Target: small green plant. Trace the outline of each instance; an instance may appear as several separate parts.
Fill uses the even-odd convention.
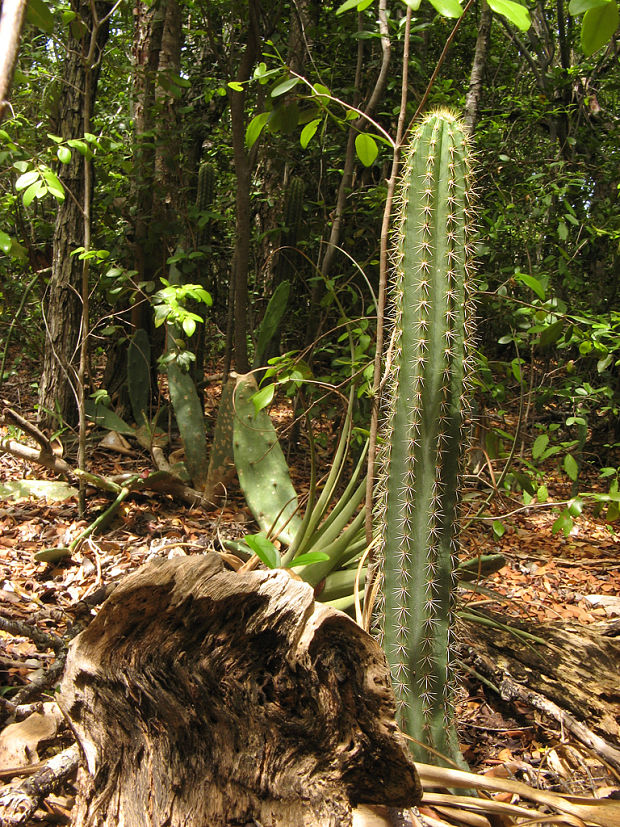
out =
[[[208,307],[212,304],[211,295],[199,284],[172,284],[162,276],[161,281],[164,287],[157,291],[153,297],[155,320],[155,326],[159,327],[165,323],[181,328],[187,337],[191,337],[196,329],[196,324],[203,321],[202,317],[186,308],[186,301],[191,300],[203,303]]]

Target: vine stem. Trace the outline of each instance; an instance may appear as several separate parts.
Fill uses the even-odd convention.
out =
[[[445,43],[441,54],[414,115],[409,123],[405,134],[409,133],[413,125],[421,113],[425,105],[431,90],[437,77],[453,41],[460,27],[462,22],[475,0],[468,0],[461,16],[459,17]]]
[[[410,34],[412,11],[407,5],[403,50],[403,61],[400,110],[394,147],[391,172],[388,182],[386,200],[382,222],[380,246],[380,271],[377,301],[377,325],[372,394],[371,420],[369,434],[368,470],[366,484],[366,508],[365,529],[367,545],[370,549],[373,539],[373,523],[372,506],[375,477],[376,454],[380,396],[382,359],[383,355],[385,302],[387,287],[388,265],[388,242],[393,200],[400,161],[401,151],[405,132]],[[369,553],[367,596],[372,593],[372,581],[374,577],[373,552]]]

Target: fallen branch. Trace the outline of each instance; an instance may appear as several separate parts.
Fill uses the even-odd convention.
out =
[[[15,636],[19,636],[28,638],[33,641],[39,650],[44,650],[51,649],[55,652],[58,653],[66,649],[67,644],[57,635],[41,631],[35,627],[22,621],[13,620],[4,617],[0,617],[0,630]]]
[[[21,688],[10,700],[16,707],[26,702],[33,696],[50,687],[60,678],[64,669],[65,659],[66,656],[64,652],[57,657],[52,665],[47,668],[39,677]]]
[[[42,448],[37,449],[7,437],[3,437],[0,441],[0,452],[9,453],[17,458],[40,465],[60,475],[75,478],[74,471],[68,463],[63,459],[47,452]],[[0,422],[6,422],[5,418],[0,416]]]
[[[565,710],[561,708],[555,703],[537,692],[521,685],[508,675],[504,675],[501,681],[500,688],[501,697],[505,700],[519,700],[533,707],[558,723],[564,729],[570,732],[582,743],[591,749],[605,761],[620,772],[620,750],[613,747]]]
[[[29,461],[35,462],[62,475],[74,476],[73,468],[61,458],[55,455],[50,441],[35,424],[27,420],[9,407],[5,407],[0,418],[0,423],[5,424],[11,423],[15,425],[39,444],[40,448],[36,449],[9,438],[3,438],[0,442],[0,449],[12,454],[17,457]]]
[[[620,773],[620,724],[617,715],[620,693],[617,672],[618,659],[620,655],[620,641],[599,624],[584,626],[569,623],[531,624],[517,623],[513,634],[504,626],[500,628],[465,621],[462,626],[468,650],[464,658],[505,700],[523,702],[547,716],[600,756],[616,773]],[[531,631],[546,642],[542,645],[532,642]],[[529,637],[526,641],[518,637],[525,631]]]
[[[16,787],[9,787],[0,794],[0,824],[4,827],[17,827],[27,824],[43,800],[51,793],[70,775],[77,769],[80,759],[80,752],[78,746],[74,744],[39,766],[36,772]],[[29,768],[23,768],[26,773]]]

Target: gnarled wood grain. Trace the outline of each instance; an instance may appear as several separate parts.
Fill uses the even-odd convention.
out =
[[[73,822],[78,825],[197,825],[213,827],[241,824],[351,826],[353,804],[364,802],[402,806],[414,804],[421,797],[417,774],[394,721],[394,703],[387,665],[378,644],[345,615],[314,602],[312,589],[281,571],[237,573],[225,571],[218,554],[151,562],[118,586],[89,627],[71,643],[60,701],[70,718],[87,760]]]

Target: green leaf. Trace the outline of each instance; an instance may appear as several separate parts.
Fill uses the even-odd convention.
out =
[[[12,241],[11,237],[2,231],[0,231],[0,249],[3,252],[8,254],[10,252],[12,245]]]
[[[352,9],[357,9],[362,1],[363,0],[345,0],[336,10],[335,14],[339,15],[343,13]]]
[[[597,361],[597,371],[599,374],[605,371],[609,367],[611,363],[613,358],[611,354],[607,354],[606,356]]]
[[[70,149],[66,146],[60,146],[57,150],[57,156],[61,163],[65,164],[69,164],[71,160],[72,154]]]
[[[568,237],[568,227],[564,221],[559,221],[557,229],[558,235],[561,241],[566,241]]]
[[[573,16],[579,15],[591,9],[603,6],[607,4],[610,0],[571,0],[569,7],[569,13]]]
[[[314,96],[325,97],[323,96],[331,97],[331,94],[328,88],[321,84],[317,83],[312,88],[313,94]]]
[[[243,84],[239,82],[231,81],[232,82],[228,82],[227,86],[234,91],[243,92],[244,90]]]
[[[248,149],[252,147],[260,135],[270,116],[270,112],[263,112],[253,117],[247,128],[245,137],[246,145]]]
[[[16,180],[15,184],[15,188],[18,192],[32,185],[34,182],[39,181],[40,177],[40,173],[36,170],[32,170],[23,174]]]
[[[196,322],[193,318],[189,317],[185,317],[182,322],[182,327],[185,333],[188,338],[194,334],[196,327]]]
[[[458,18],[463,14],[463,10],[460,4],[457,0],[430,0],[431,4],[441,16],[451,18]]]
[[[547,347],[555,343],[561,336],[563,329],[563,321],[559,320],[551,324],[543,330],[541,332],[538,345],[543,348]]]
[[[571,454],[566,454],[563,461],[563,466],[564,470],[572,481],[575,482],[577,479],[579,471],[577,462]]]
[[[533,445],[532,450],[532,455],[535,460],[540,458],[544,452],[549,442],[549,436],[546,434],[540,434],[536,439]]]
[[[267,567],[272,569],[280,567],[281,563],[280,553],[263,532],[253,535],[245,535],[244,540],[251,549]]]
[[[584,502],[581,498],[577,497],[570,501],[567,507],[569,512],[572,517],[577,517],[583,512]]]
[[[256,413],[270,405],[274,396],[276,387],[275,383],[270,383],[263,388],[251,396]]]
[[[42,176],[44,179],[50,193],[60,201],[63,201],[65,197],[64,187],[55,173],[47,167],[43,167],[41,171]]]
[[[29,207],[35,197],[41,197],[46,191],[45,187],[40,180],[38,180],[26,189],[23,195],[23,203],[25,207]]]
[[[300,143],[302,148],[306,149],[310,141],[316,132],[318,127],[321,122],[321,119],[316,119],[309,122],[302,130],[300,137]]]
[[[289,568],[294,568],[298,566],[311,564],[319,562],[324,562],[330,559],[329,555],[324,552],[317,551],[313,552],[310,552],[300,555],[294,559],[288,567]]]
[[[605,5],[590,9],[584,14],[581,31],[581,45],[584,55],[590,56],[608,43],[618,27],[619,15],[616,0],[610,0]]]
[[[295,100],[290,103],[276,106],[272,112],[268,125],[268,129],[274,133],[281,132],[285,134],[290,134],[297,128],[299,115],[299,105]]]
[[[501,538],[504,534],[506,530],[505,526],[501,520],[494,520],[492,524],[493,532],[497,538]]]
[[[41,0],[28,0],[26,12],[26,18],[27,22],[35,26],[47,34],[51,34],[54,26],[54,18],[47,5]]]
[[[281,82],[272,89],[271,93],[271,97],[274,98],[282,95],[286,93],[295,87],[300,81],[298,77],[293,77]]]
[[[537,501],[540,503],[545,503],[548,499],[548,490],[546,485],[540,485],[536,493]]]
[[[89,153],[89,149],[87,143],[79,139],[71,139],[67,141],[68,146],[72,147],[78,150],[79,153],[85,156]]]
[[[51,481],[31,479],[22,479],[6,482],[0,485],[0,499],[5,500],[16,500],[33,497],[55,501],[61,501],[77,495],[78,490],[64,482]]]
[[[552,525],[552,534],[556,534],[561,530],[567,538],[568,537],[573,526],[573,520],[568,510],[569,509],[564,509]]]
[[[357,156],[364,166],[368,167],[372,165],[378,154],[378,147],[372,136],[367,133],[360,133],[355,140],[355,145]]]
[[[521,272],[515,274],[515,279],[529,287],[541,300],[545,301],[545,291],[543,286],[539,280],[529,274],[519,273]]]
[[[527,31],[531,25],[531,21],[530,14],[527,8],[519,3],[513,2],[513,0],[488,0],[488,4],[492,11],[505,17],[522,31]]]

